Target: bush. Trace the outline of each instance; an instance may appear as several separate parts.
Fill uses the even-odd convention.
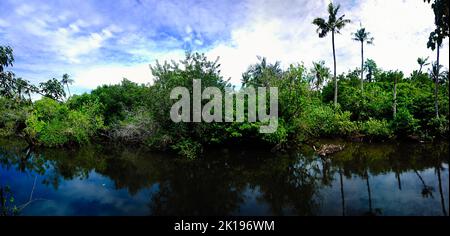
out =
[[[0,136],[9,136],[21,133],[25,127],[25,122],[31,111],[31,107],[28,105],[22,103],[18,103],[12,100],[0,97]]]
[[[432,118],[428,123],[428,127],[430,131],[429,130],[431,136],[441,138],[448,138],[449,132],[449,121],[446,117],[441,115],[441,116],[437,118],[437,117]]]
[[[372,140],[373,139],[380,140],[390,138],[392,135],[392,131],[390,127],[388,122],[386,120],[382,120],[370,119],[369,120],[361,123],[361,127],[360,128],[361,132],[367,136]]]
[[[415,135],[420,127],[417,119],[415,119],[413,115],[406,109],[404,108],[400,108],[392,122],[392,128],[397,135],[397,136],[401,137],[405,137],[409,135]]]
[[[192,159],[196,159],[202,152],[202,145],[199,143],[193,140],[189,139],[184,139],[171,146],[173,150],[174,150],[181,156],[186,157],[192,160]]]
[[[93,135],[100,129],[103,128],[103,117],[99,114],[100,106],[98,102],[89,102],[83,105],[77,110],[70,110],[67,105],[48,98],[43,98],[36,102],[32,114],[27,118],[25,131],[29,138],[39,145],[49,146],[50,147],[61,146],[65,144],[74,143],[80,144],[88,142]]]

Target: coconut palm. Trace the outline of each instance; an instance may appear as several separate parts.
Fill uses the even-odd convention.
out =
[[[438,96],[438,90],[439,82],[441,79],[446,77],[446,73],[442,71],[441,70],[443,66],[438,64],[438,62],[434,63],[433,63],[432,67],[429,73],[430,73],[430,77],[434,80],[435,84],[434,96],[435,102],[435,113],[436,117],[439,117],[439,113]]]
[[[364,68],[364,43],[370,44],[374,44],[373,43],[374,38],[370,36],[370,32],[367,32],[366,29],[361,26],[360,30],[359,28],[354,34],[353,32],[353,40],[360,42],[361,46],[361,91],[363,91],[363,84],[364,78],[363,80]]]
[[[424,58],[420,57],[417,59],[417,63],[418,63],[420,67],[419,68],[419,75],[422,71],[423,67],[428,65],[431,63],[428,63],[428,61],[429,57]]]
[[[51,80],[46,81],[48,82],[41,82],[39,86],[43,95],[47,97],[51,98],[55,100],[61,100],[65,97],[65,93],[64,88],[61,82],[54,78]]]
[[[367,59],[364,65],[364,70],[368,71],[367,72],[366,78],[369,83],[371,83],[374,77],[378,72],[379,71],[377,65],[374,60],[370,59]]]
[[[344,19],[345,15],[338,16],[338,12],[340,8],[340,5],[334,6],[333,3],[329,3],[328,8],[328,20],[321,18],[317,18],[313,20],[313,24],[317,26],[317,32],[320,38],[326,37],[328,33],[331,32],[332,40],[333,57],[334,63],[334,74],[333,78],[334,82],[334,105],[337,106],[338,87],[336,75],[336,64],[335,41],[335,34],[339,34],[341,29],[348,23],[350,23],[350,19]]]
[[[28,81],[23,79],[19,77],[15,81],[16,87],[15,85],[16,90],[17,100],[19,101],[23,99],[22,93],[23,95],[26,89],[29,85],[29,83]]]
[[[321,60],[323,61],[315,62],[313,62],[313,69],[312,67],[311,72],[313,75],[313,82],[315,82],[315,86],[317,91],[319,91],[320,87],[324,82],[330,76],[330,72],[329,68],[325,66],[325,61]]]
[[[0,73],[4,71],[4,68],[9,66],[13,66],[14,58],[13,54],[13,50],[11,47],[7,46],[0,46]]]
[[[69,95],[69,99],[71,96],[70,90],[69,88],[69,84],[71,84],[75,81],[69,78],[71,77],[67,74],[64,74],[62,77],[61,84],[65,85],[67,88]]]

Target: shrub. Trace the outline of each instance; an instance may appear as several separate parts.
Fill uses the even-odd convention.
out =
[[[202,145],[199,143],[191,139],[184,139],[180,141],[170,147],[177,152],[180,156],[186,157],[189,159],[196,159],[202,152]]]
[[[448,138],[449,132],[449,121],[447,117],[440,115],[442,116],[432,118],[428,123],[428,127],[430,131],[430,133],[428,133],[434,137],[443,138]]]
[[[17,103],[12,100],[0,97],[0,136],[9,136],[17,134],[22,132],[25,127],[25,122],[29,115],[31,110],[30,106],[25,104]]]
[[[342,113],[337,107],[335,111],[335,109],[328,105],[318,105],[308,108],[299,119],[299,124],[297,125],[299,132],[305,132],[306,136],[313,137],[328,136],[326,137],[335,136],[339,136],[343,137],[352,135],[358,131],[358,127],[357,123],[350,120],[351,113],[347,111]]]
[[[392,122],[392,128],[397,135],[397,136],[401,137],[405,137],[409,135],[413,135],[417,132],[420,127],[417,119],[415,119],[413,115],[406,109],[404,108],[400,108]]]
[[[367,136],[372,140],[372,139],[376,139],[380,140],[390,138],[392,135],[392,131],[390,127],[388,122],[386,120],[382,120],[370,119],[369,120],[361,123],[361,127],[360,128],[361,132]]]
[[[80,144],[88,142],[93,135],[100,129],[103,128],[103,117],[99,113],[100,106],[98,102],[89,102],[83,105],[77,110],[70,110],[67,105],[48,98],[43,98],[35,103],[33,113],[27,118],[25,131],[29,138],[37,144],[52,147],[59,146],[70,143],[75,143]]]

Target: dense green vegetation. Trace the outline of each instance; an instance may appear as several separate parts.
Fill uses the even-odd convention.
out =
[[[158,150],[170,150],[189,158],[196,158],[206,146],[240,143],[263,143],[277,151],[296,143],[320,137],[340,137],[371,141],[379,141],[395,138],[405,138],[431,140],[448,137],[449,127],[449,87],[448,71],[443,72],[438,60],[426,71],[427,59],[418,58],[418,69],[408,76],[399,71],[385,71],[377,66],[375,61],[370,59],[364,61],[363,50],[364,43],[370,43],[374,40],[363,27],[352,36],[361,43],[361,68],[337,75],[334,45],[334,36],[350,21],[339,15],[339,6],[328,6],[329,19],[316,18],[313,23],[318,26],[319,37],[324,37],[331,32],[334,60],[332,81],[330,81],[330,70],[323,61],[314,62],[310,70],[303,64],[294,64],[283,70],[278,62],[272,64],[263,58],[244,73],[242,79],[243,88],[251,86],[260,87],[279,87],[279,115],[277,132],[270,134],[258,133],[261,122],[174,123],[169,116],[170,108],[177,101],[170,99],[170,93],[173,88],[180,86],[188,88],[189,92],[193,93],[192,79],[202,79],[202,88],[213,86],[223,91],[235,88],[221,77],[218,61],[209,61],[203,54],[187,53],[186,59],[178,63],[158,64],[151,68],[155,81],[151,84],[137,84],[124,79],[121,84],[101,86],[89,93],[71,96],[69,86],[73,81],[65,74],[60,81],[54,78],[35,86],[6,69],[12,67],[14,60],[12,48],[0,46],[0,135],[5,136],[16,134],[23,137],[31,144],[51,147],[86,143],[96,139],[145,145]],[[449,31],[446,35],[434,33],[430,35],[429,47],[438,50]],[[42,94],[42,99],[32,102],[30,93]],[[67,97],[64,86],[69,93]]]

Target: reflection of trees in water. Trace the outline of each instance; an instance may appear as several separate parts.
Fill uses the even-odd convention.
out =
[[[433,194],[434,188],[431,186],[426,184],[424,180],[420,174],[417,170],[414,170],[414,171],[418,177],[422,184],[423,185],[421,193],[424,198],[428,198],[429,197],[433,198]]]
[[[246,191],[253,190],[257,193],[256,202],[268,205],[270,210],[267,214],[282,215],[288,214],[303,215],[315,215],[320,208],[320,190],[326,186],[340,185],[342,214],[346,215],[345,186],[345,179],[358,176],[366,182],[368,198],[368,215],[381,214],[381,210],[373,207],[372,191],[369,176],[394,172],[400,190],[401,188],[400,174],[415,170],[419,171],[430,168],[435,168],[438,182],[443,214],[447,214],[443,195],[441,175],[441,162],[448,163],[448,143],[436,146],[422,145],[370,144],[354,143],[346,144],[346,149],[327,158],[318,158],[312,151],[302,150],[303,154],[291,153],[275,156],[269,153],[260,153],[235,151],[224,153],[218,151],[205,158],[194,161],[186,161],[160,154],[151,154],[147,150],[119,147],[88,146],[76,150],[58,149],[33,150],[26,149],[26,145],[15,143],[7,145],[0,140],[0,166],[5,169],[14,168],[21,172],[38,174],[44,183],[57,188],[61,180],[81,179],[86,178],[94,171],[111,179],[117,189],[126,189],[132,195],[143,189],[152,187],[153,192],[149,198],[150,213],[157,215],[224,215],[239,214],[241,205],[247,200]]]
[[[365,180],[367,188],[369,211],[364,214],[375,215],[381,214],[381,209],[373,208],[373,202],[369,179],[370,175],[375,176],[381,174],[394,173],[396,178],[399,190],[401,190],[401,181],[400,177],[401,173],[432,168],[437,164],[448,163],[448,143],[432,144],[418,145],[420,144],[373,144],[369,145],[361,143],[352,143],[346,144],[346,148],[344,151],[337,153],[332,157],[333,165],[343,169],[346,177],[351,179],[353,175],[358,176]],[[443,197],[441,200],[444,214],[446,214]],[[341,185],[342,202],[344,203],[343,190]],[[345,213],[344,205],[342,205],[343,211]],[[428,191],[428,185],[424,185]],[[421,184],[423,179],[420,176]]]

